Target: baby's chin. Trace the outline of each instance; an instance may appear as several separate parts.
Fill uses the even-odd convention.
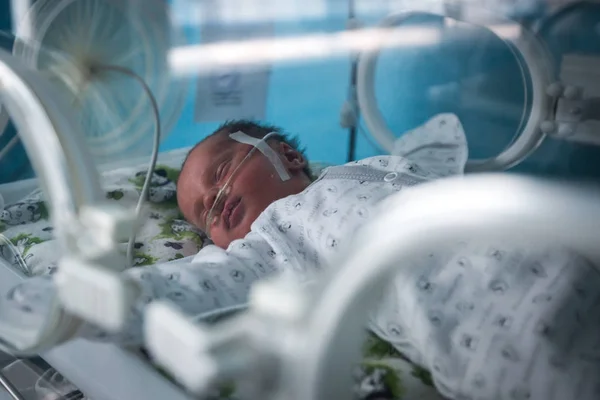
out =
[[[245,222],[247,221],[242,221],[236,228],[226,232],[223,234],[214,234],[212,238],[213,242],[215,245],[224,249],[227,249],[231,243],[237,240],[245,238],[247,234],[251,231],[251,223]]]
[[[245,204],[244,214],[240,222],[236,227],[225,232],[221,235],[215,235],[213,239],[214,244],[226,250],[233,241],[245,238],[251,231],[252,225],[264,210],[262,207],[249,207]]]
[[[251,230],[252,221],[248,222],[244,219],[236,228],[231,234],[231,241],[232,241],[245,238],[250,232]]]
[[[245,238],[251,231],[251,227],[256,218],[252,213],[247,213],[242,220],[238,226],[234,229],[228,232],[227,236],[228,240],[225,246],[221,247],[227,248],[233,241]]]

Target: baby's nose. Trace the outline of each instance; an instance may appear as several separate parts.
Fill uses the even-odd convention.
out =
[[[220,214],[224,206],[228,196],[230,192],[230,187],[226,187],[221,190],[217,188],[210,191],[204,199],[205,203],[206,210],[211,210],[212,208],[214,213]]]
[[[213,206],[216,200],[218,193],[218,189],[214,189],[210,191],[204,196],[204,206],[205,210],[210,210]]]

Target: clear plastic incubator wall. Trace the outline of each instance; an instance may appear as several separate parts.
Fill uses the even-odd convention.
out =
[[[299,400],[364,399],[511,399],[600,399],[600,240],[600,1],[543,0],[0,0],[0,400],[294,399]]]

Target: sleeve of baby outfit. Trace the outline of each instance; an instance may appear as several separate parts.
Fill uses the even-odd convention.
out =
[[[108,335],[104,332],[87,327],[81,330],[81,335],[88,338],[135,345],[141,342],[143,308],[153,300],[165,299],[177,305],[184,313],[193,316],[231,306],[242,305],[246,302],[250,288],[255,281],[272,275],[281,270],[279,258],[268,242],[257,233],[251,232],[243,239],[235,241],[225,250],[213,245],[204,248],[195,256],[169,263],[126,270],[125,275],[139,286],[141,293],[132,311],[126,327],[118,335]]]
[[[424,124],[404,134],[395,142],[392,154],[396,156],[400,156],[405,158],[439,177],[462,174],[468,158],[468,147],[463,127],[456,115],[447,113],[435,116]]]
[[[113,342],[123,345],[137,346],[142,343],[143,309],[149,302],[159,299],[166,299],[176,304],[185,314],[196,315],[226,307],[244,304],[251,286],[256,280],[270,276],[282,269],[283,261],[267,241],[257,233],[252,232],[243,239],[233,242],[227,251],[211,245],[206,247],[195,256],[159,265],[133,268],[124,272],[125,277],[132,280],[140,288],[140,295],[129,316],[125,328],[117,334],[111,334],[84,322],[77,332],[77,336],[89,339]],[[35,276],[25,280],[10,290],[1,299],[0,325],[31,330],[42,325],[48,311],[47,305],[55,295],[56,286],[52,283],[52,276]]]

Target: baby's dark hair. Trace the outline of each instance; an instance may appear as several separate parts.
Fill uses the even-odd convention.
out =
[[[276,132],[276,134],[270,137],[269,140],[273,139],[286,144],[293,148],[301,154],[308,161],[305,152],[305,148],[301,146],[301,144],[297,136],[292,136],[286,132],[280,127],[252,120],[241,119],[239,120],[231,120],[227,121],[220,126],[211,134],[194,146],[194,148],[203,142],[208,138],[216,135],[233,133],[240,131],[254,138],[261,139],[271,132]],[[307,161],[307,164],[303,171],[307,176],[312,179],[312,174]],[[182,170],[187,160],[187,156],[182,166]],[[193,148],[188,155],[192,152]]]

